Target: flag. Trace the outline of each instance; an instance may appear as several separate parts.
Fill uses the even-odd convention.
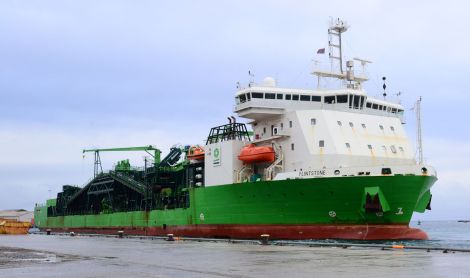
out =
[[[317,50],[317,54],[324,54],[325,52],[325,48],[322,48]]]

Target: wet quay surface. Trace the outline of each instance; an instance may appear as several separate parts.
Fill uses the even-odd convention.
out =
[[[470,277],[470,254],[434,251],[428,252],[421,250],[384,250],[373,248],[349,248],[259,245],[242,243],[181,241],[168,242],[160,239],[119,238],[54,235],[26,235],[24,236],[0,236],[0,277],[382,277]]]

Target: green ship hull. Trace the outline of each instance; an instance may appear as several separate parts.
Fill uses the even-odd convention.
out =
[[[408,228],[413,212],[422,212],[429,207],[431,197],[430,190],[437,177],[426,175],[386,175],[375,176],[333,177],[252,182],[203,187],[188,188],[189,196],[189,206],[185,208],[151,210],[48,217],[48,207],[54,206],[53,202],[42,206],[38,205],[35,210],[35,222],[38,227],[44,230],[116,234],[119,230],[129,234],[152,235],[165,235],[172,232],[176,236],[194,236],[236,238],[256,238],[265,233],[273,238],[294,239],[338,238],[347,239],[424,239],[428,237],[420,230]],[[372,199],[380,206],[378,210],[367,209]]]

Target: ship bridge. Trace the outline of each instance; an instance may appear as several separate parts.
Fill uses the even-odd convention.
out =
[[[403,107],[399,104],[367,97],[366,93],[362,90],[347,89],[331,90],[316,90],[296,89],[255,86],[240,90],[236,93],[235,98],[236,105],[234,111],[238,116],[259,121],[270,118],[277,115],[281,115],[287,112],[297,110],[334,110],[348,112],[362,113],[381,116],[396,117],[400,118],[403,123],[403,115],[404,111]]]

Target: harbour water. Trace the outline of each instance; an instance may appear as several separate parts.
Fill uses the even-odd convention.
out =
[[[118,238],[54,235],[28,235],[24,236],[0,236],[0,277],[379,277],[470,277],[470,253],[399,249],[385,250],[378,248],[357,248],[289,246],[262,245],[242,243],[182,241],[168,242],[160,239]],[[459,248],[470,248],[470,223],[458,223],[454,221],[423,221],[418,227],[428,232],[431,239],[427,241],[385,242],[380,243]]]

